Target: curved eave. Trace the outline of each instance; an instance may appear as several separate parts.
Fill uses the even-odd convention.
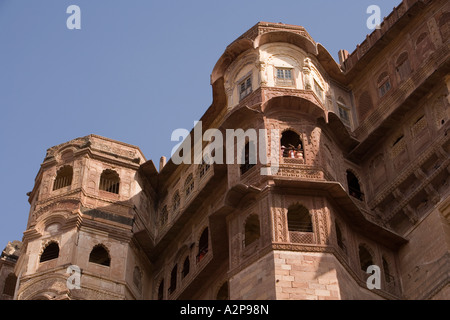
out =
[[[349,152],[359,145],[360,142],[351,136],[348,130],[341,120],[336,114],[332,112],[328,112],[327,116],[328,122],[323,118],[318,119],[318,124],[322,127],[326,128],[332,133],[335,138],[336,136],[336,141],[340,144],[345,151]]]
[[[300,35],[300,34],[288,31],[270,31],[272,32],[267,32],[260,35],[255,39],[254,43],[254,47],[258,48],[265,44],[271,43],[275,43],[279,42],[288,43],[296,46],[300,48],[306,52],[314,55],[318,54],[316,43],[311,39],[305,36]]]
[[[260,109],[259,104],[254,106],[250,107],[246,105],[241,106],[233,109],[228,113],[219,127],[220,130],[223,130],[231,128],[235,129],[238,128],[245,128],[243,121],[248,124],[249,119],[253,119],[258,116],[262,120],[263,115]]]
[[[243,38],[245,39],[239,39],[235,41],[228,46],[225,51],[219,59],[213,69],[211,76],[211,84],[213,84],[219,79],[223,77],[226,70],[237,57],[241,54],[250,49],[254,48],[253,42],[249,39]]]
[[[319,62],[325,70],[330,77],[337,81],[341,83],[346,84],[346,79],[345,75],[342,71],[340,65],[336,62],[328,51],[322,44],[318,43],[317,46],[317,58]]]
[[[305,97],[302,97],[287,95],[272,98],[267,101],[263,104],[261,108],[265,115],[268,115],[285,111],[293,112],[298,112],[308,114],[315,118],[325,118],[326,114],[324,109],[315,103]],[[306,92],[306,96],[313,96]]]

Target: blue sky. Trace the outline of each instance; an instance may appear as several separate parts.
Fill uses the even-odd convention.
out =
[[[21,240],[26,227],[29,209],[26,193],[32,190],[36,175],[49,147],[93,133],[139,146],[147,158],[158,164],[161,156],[169,156],[176,143],[170,140],[171,134],[177,128],[192,129],[194,122],[200,118],[212,102],[210,75],[215,64],[229,44],[259,21],[280,22],[304,26],[316,42],[322,43],[337,61],[337,51],[344,48],[351,53],[370,31],[365,24],[370,15],[366,13],[367,6],[374,4],[380,6],[383,17],[388,15],[401,0],[320,0],[312,1],[294,0],[260,1],[240,0],[216,1],[210,0],[192,1],[110,0],[0,0],[0,138],[2,154],[0,158],[1,181],[0,186],[1,207],[0,212],[0,251],[10,240]],[[69,5],[78,5],[81,10],[81,30],[69,30],[65,24],[69,15],[65,12]]]

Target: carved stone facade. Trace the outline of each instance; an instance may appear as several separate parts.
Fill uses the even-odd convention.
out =
[[[19,259],[6,264],[0,260],[0,290],[13,266],[18,285],[10,299],[197,299],[449,299],[450,175],[450,113],[449,2],[412,0],[402,2],[366,40],[337,64],[323,46],[315,42],[302,26],[260,22],[227,47],[211,73],[214,102],[201,119],[204,133],[209,129],[235,129],[277,130],[279,137],[267,136],[266,155],[270,163],[243,164],[201,163],[176,165],[171,159],[158,170],[136,147],[94,135],[73,140],[48,150],[29,197],[31,208]],[[369,265],[377,265],[381,272],[381,289],[371,289],[366,286]],[[81,268],[80,289],[68,287],[71,265]],[[260,170],[276,164],[278,169],[264,176]],[[206,148],[212,142],[205,139],[201,147]],[[235,160],[245,151],[236,149]]]

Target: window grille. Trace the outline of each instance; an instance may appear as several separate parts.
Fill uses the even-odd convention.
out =
[[[57,175],[55,179],[53,187],[53,191],[69,186],[72,184],[73,174],[73,170],[71,166],[64,166],[58,170]]]

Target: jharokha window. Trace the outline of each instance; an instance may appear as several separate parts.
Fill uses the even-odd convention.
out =
[[[64,166],[57,171],[57,175],[55,179],[53,187],[53,191],[69,186],[72,184],[73,172],[73,170],[71,166]]]
[[[120,180],[118,173],[112,170],[108,169],[103,171],[101,175],[99,189],[105,191],[112,193],[119,194],[119,190]]]
[[[281,153],[284,158],[295,158],[299,159],[304,160],[304,154],[303,145],[300,136],[293,131],[289,130],[284,132],[283,132],[280,143],[281,147]]]

